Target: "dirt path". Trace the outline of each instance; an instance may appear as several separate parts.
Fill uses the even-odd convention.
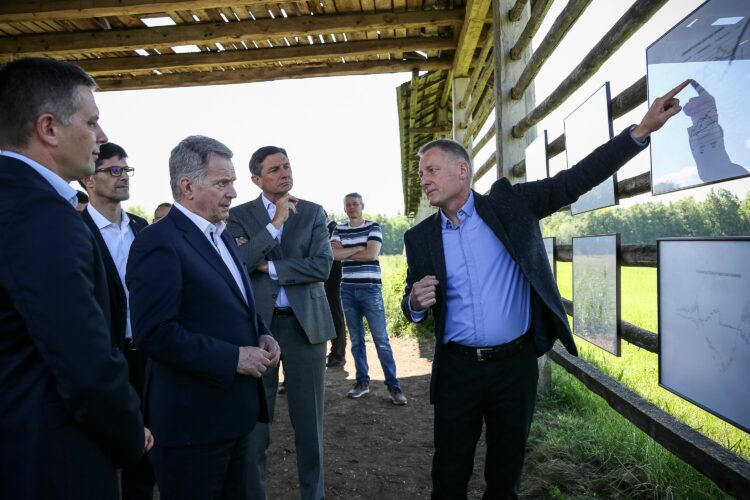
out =
[[[346,394],[354,381],[354,366],[349,354],[344,368],[329,369],[326,374],[325,465],[326,493],[328,499],[428,499],[430,491],[430,467],[433,449],[432,421],[433,412],[428,393],[433,347],[433,339],[418,341],[412,338],[391,338],[401,387],[408,398],[408,406],[398,408],[390,402],[374,346],[368,342],[367,349],[371,380],[370,394],[358,400],[347,399]],[[269,471],[270,495],[272,500],[293,500],[299,498],[293,436],[285,396],[277,396],[276,422],[272,425],[272,443],[269,452]],[[480,443],[475,462],[475,470],[470,487],[470,498],[481,498],[483,449]]]

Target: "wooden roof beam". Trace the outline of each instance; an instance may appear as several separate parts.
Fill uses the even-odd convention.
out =
[[[48,1],[32,0],[11,0],[0,3],[0,22],[16,22],[50,20],[77,19],[99,17],[149,14],[185,10],[199,10],[222,7],[238,7],[250,4],[266,4],[268,0],[195,0],[175,1],[153,0],[63,0]]]
[[[451,64],[450,59],[432,59],[421,61],[378,61],[354,63],[323,64],[303,67],[288,66],[271,68],[267,67],[247,70],[195,72],[155,75],[124,79],[116,79],[98,78],[97,83],[101,91],[120,90],[150,89],[227,84],[236,84],[269,81],[284,79],[296,79],[329,76],[341,76],[408,72],[416,69],[422,71],[435,71],[449,68]]]
[[[452,70],[453,78],[467,76],[473,60],[475,51],[491,5],[491,0],[468,0],[466,7],[466,12],[465,21],[462,26],[459,38],[458,46]]]
[[[319,60],[323,58],[333,58],[394,52],[456,49],[456,43],[452,38],[424,37],[398,38],[309,45],[216,52],[208,52],[184,54],[168,54],[148,56],[117,57],[75,61],[75,63],[94,76],[142,71],[167,70],[179,68],[206,69],[212,67],[266,63],[280,61]]]
[[[260,19],[253,21],[222,23],[199,23],[174,26],[87,32],[70,32],[23,35],[0,38],[0,55],[50,55],[63,56],[89,52],[123,51],[141,48],[159,48],[179,45],[223,43],[237,42],[243,39],[283,37],[351,32],[418,28],[426,26],[457,26],[463,22],[463,9],[405,12],[383,12],[371,14],[357,14],[314,16],[302,16],[279,19]]]

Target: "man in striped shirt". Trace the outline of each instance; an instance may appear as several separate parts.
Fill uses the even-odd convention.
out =
[[[364,220],[362,213],[364,207],[361,195],[357,193],[350,193],[344,198],[345,211],[349,219],[349,223],[336,226],[331,237],[334,259],[342,262],[342,276],[341,295],[346,321],[350,336],[352,355],[354,359],[356,371],[356,381],[353,387],[348,393],[348,397],[356,399],[369,393],[369,378],[365,343],[364,318],[366,318],[371,331],[383,372],[391,401],[396,405],[407,405],[407,400],[400,388],[400,383],[396,376],[396,367],[386,328],[385,314],[381,288],[381,273],[378,258],[382,245],[382,233],[378,222]]]

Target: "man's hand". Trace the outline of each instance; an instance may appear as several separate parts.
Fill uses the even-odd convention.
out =
[[[268,335],[261,335],[259,338],[259,347],[271,355],[271,367],[277,366],[280,358],[281,351],[280,347],[278,343],[272,336]]]
[[[291,213],[297,213],[296,205],[299,200],[290,194],[286,194],[279,199],[275,204],[276,208],[275,214],[271,222],[278,230],[289,217]]]
[[[235,237],[235,241],[238,247],[243,245],[247,243],[248,241],[248,239],[240,236],[241,237]]]
[[[148,452],[153,446],[155,441],[153,436],[149,429],[148,428],[144,428],[145,441],[144,448],[144,452]]]
[[[436,303],[436,287],[439,283],[435,276],[427,275],[420,280],[414,283],[410,295],[410,302],[412,310],[416,311],[424,311]]]
[[[268,367],[272,366],[271,354],[261,348],[252,346],[243,346],[239,348],[239,358],[236,372],[242,375],[248,375],[259,378],[265,373]]]
[[[262,260],[256,268],[256,271],[267,273],[269,272],[269,268],[268,261],[266,260]]]
[[[632,137],[639,141],[643,141],[653,132],[658,130],[673,116],[680,112],[682,108],[675,96],[685,88],[692,80],[686,80],[663,96],[654,100],[651,106],[642,120],[631,132]]]

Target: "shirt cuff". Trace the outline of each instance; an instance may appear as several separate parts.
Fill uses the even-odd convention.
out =
[[[647,145],[648,145],[649,141],[649,137],[648,137],[643,141],[638,140],[633,137],[632,132],[635,129],[636,125],[632,125],[630,128],[630,136],[631,138],[638,146],[643,147]]]
[[[276,228],[273,224],[269,222],[266,226],[266,228],[269,233],[274,239],[278,239],[279,233],[280,235],[280,230]]]
[[[268,261],[268,273],[269,277],[273,280],[278,280],[278,276],[276,272],[275,265],[272,261]]]
[[[424,319],[427,314],[427,310],[420,311],[416,311],[412,308],[410,299],[407,299],[407,304],[411,317],[411,318],[414,322],[418,322]]]

